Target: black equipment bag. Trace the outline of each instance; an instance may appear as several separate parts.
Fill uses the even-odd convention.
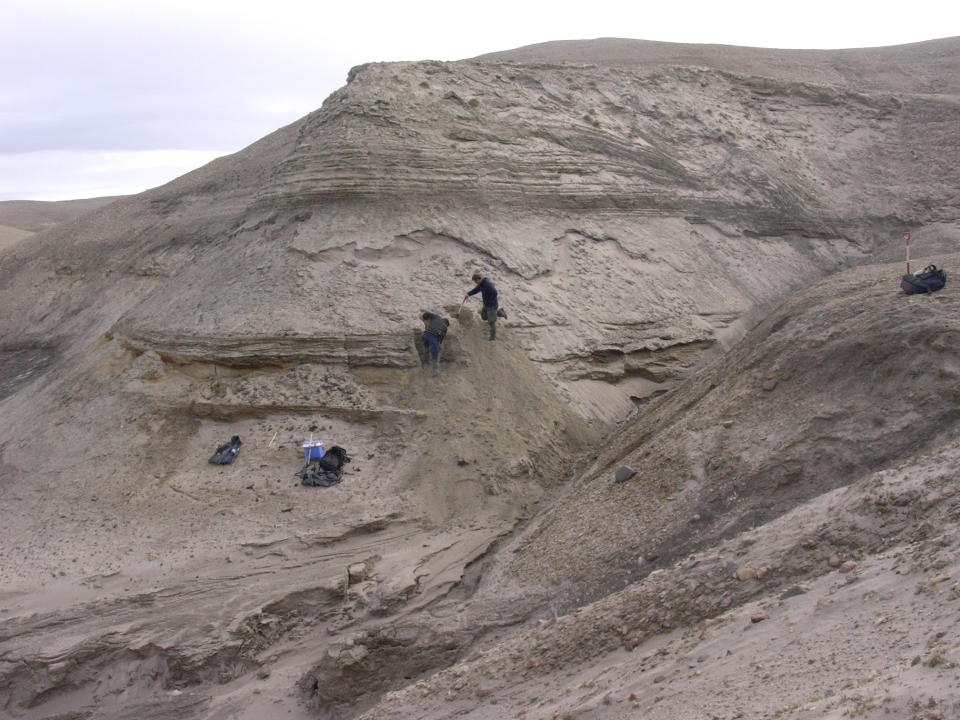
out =
[[[944,288],[946,281],[946,274],[944,270],[938,268],[934,265],[929,265],[922,272],[915,274],[906,274],[902,276],[901,287],[906,294],[913,294],[931,293]]]

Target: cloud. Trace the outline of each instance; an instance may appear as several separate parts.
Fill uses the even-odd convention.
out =
[[[924,40],[956,32],[958,11],[929,0],[914,0],[912,5],[811,0],[783,21],[766,0],[740,0],[663,4],[561,0],[546,3],[493,0],[474,6],[434,0],[321,3],[311,0],[83,0],[5,0],[0,25],[0,153],[10,155],[58,152],[81,163],[68,175],[84,177],[87,159],[99,151],[136,153],[174,148],[201,152],[233,152],[319,107],[329,94],[345,83],[348,68],[366,62],[431,59],[450,60],[551,40],[602,37],[630,37],[655,40],[783,47],[857,47]],[[36,172],[26,175],[38,183],[21,191],[60,194],[61,181],[55,176],[45,191]],[[123,169],[115,185],[129,187],[129,169]],[[47,165],[41,154],[25,164],[36,169]],[[5,167],[24,167],[25,160],[6,157]],[[99,184],[82,194],[99,194]],[[66,166],[50,167],[62,175]]]

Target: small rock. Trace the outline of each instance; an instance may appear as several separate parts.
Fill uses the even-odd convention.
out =
[[[842,564],[839,569],[839,573],[849,573],[858,567],[857,563],[853,561],[847,561]]]
[[[828,565],[833,568],[839,567],[843,563],[842,559],[839,555],[833,554],[828,560]]]
[[[366,567],[364,563],[356,563],[348,566],[348,580],[351,585],[361,582],[366,578]]]
[[[757,578],[757,572],[754,568],[748,567],[744,567],[737,570],[734,576],[739,580],[743,582],[755,579]]]
[[[753,624],[758,623],[768,619],[769,616],[763,612],[758,612],[751,615],[750,619]]]
[[[624,649],[628,652],[632,652],[639,644],[639,639],[634,638],[624,643]]]
[[[625,482],[637,474],[630,466],[622,466],[615,471],[615,482],[620,483]]]
[[[782,600],[786,599],[807,593],[807,590],[801,586],[797,585],[784,591],[779,597]]]
[[[727,429],[731,428],[734,424],[735,423],[731,420],[727,420],[722,423],[722,427],[726,429]]]
[[[769,392],[775,389],[778,383],[778,379],[772,379],[765,381],[762,385],[762,389],[767,392]]]
[[[140,355],[133,363],[127,372],[127,376],[133,379],[148,380],[159,380],[165,375],[165,366],[161,357],[155,351],[149,350]]]
[[[256,673],[256,677],[261,680],[269,678],[271,673],[268,669],[264,668],[260,668]]]

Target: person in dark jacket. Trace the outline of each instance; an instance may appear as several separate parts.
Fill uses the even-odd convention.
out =
[[[464,296],[464,301],[474,294],[481,293],[483,307],[480,312],[481,318],[489,324],[489,340],[496,340],[496,323],[497,317],[506,317],[506,313],[499,309],[498,294],[496,287],[489,278],[484,277],[479,273],[474,273],[472,279],[476,286]]]
[[[449,320],[433,313],[424,311],[421,316],[424,326],[424,331],[422,338],[427,351],[428,359],[432,367],[434,376],[439,373],[439,359],[441,346],[449,326]]]

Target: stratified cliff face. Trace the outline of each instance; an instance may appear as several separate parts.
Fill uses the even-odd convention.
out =
[[[959,112],[956,95],[908,93],[821,82],[848,82],[855,72],[824,73],[833,56],[759,51],[775,71],[789,57],[793,73],[770,72],[755,58],[752,73],[697,67],[611,62],[597,43],[598,64],[527,64],[496,60],[375,64],[354,68],[349,82],[316,112],[245,150],[72,226],[10,256],[2,268],[6,302],[22,310],[4,322],[4,336],[65,331],[65,317],[122,285],[132,288],[102,322],[127,343],[165,355],[249,366],[298,360],[403,367],[417,362],[408,331],[419,309],[456,302],[476,268],[498,281],[513,331],[586,416],[612,422],[629,410],[631,397],[641,401],[665,389],[713,348],[726,347],[787,291],[895,239],[903,228],[949,223],[957,214]],[[71,297],[49,309],[21,306],[25,284],[45,283]],[[924,67],[921,53],[898,59],[898,69]],[[917,90],[945,89],[932,80],[937,64]],[[883,63],[884,50],[873,50],[861,63]],[[806,58],[813,82],[795,79]],[[59,245],[55,266],[40,254]],[[26,275],[18,271],[26,261],[36,268]]]

